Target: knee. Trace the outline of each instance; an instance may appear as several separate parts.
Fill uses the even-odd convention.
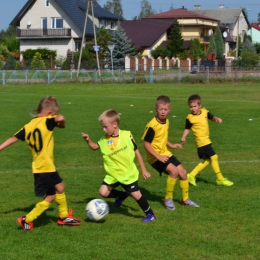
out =
[[[216,154],[212,156],[209,158],[213,161],[217,161],[218,159],[218,155]]]

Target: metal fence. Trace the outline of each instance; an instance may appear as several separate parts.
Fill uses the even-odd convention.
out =
[[[242,81],[247,81],[260,82],[260,67],[248,68],[234,67],[230,68],[224,67],[217,67],[217,69],[211,69],[207,65],[205,68],[199,67],[194,71],[189,71],[186,67],[166,69],[157,69],[151,68],[145,71],[129,70],[118,69],[114,70],[107,69],[98,71],[99,70],[86,70],[84,69],[80,70],[78,75],[77,70],[2,70],[0,75],[1,85],[17,85],[21,84],[44,83],[51,84],[57,82],[75,82],[98,83],[105,83],[109,82],[122,83],[134,83],[138,84],[143,83],[148,83],[152,84],[161,83],[202,83],[231,81],[235,82]]]

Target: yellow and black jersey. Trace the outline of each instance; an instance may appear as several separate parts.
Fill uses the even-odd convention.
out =
[[[143,140],[150,143],[155,152],[161,155],[172,156],[172,153],[167,149],[168,135],[169,125],[169,121],[167,118],[165,123],[162,123],[157,120],[155,116],[146,126],[145,129],[142,139]],[[153,164],[157,159],[149,153],[147,151],[147,159],[148,163]]]
[[[20,130],[14,136],[27,143],[32,153],[32,169],[33,173],[38,173],[55,172],[56,168],[54,164],[53,150],[54,146],[53,130],[56,125],[55,118],[57,116],[47,116],[45,117],[37,117],[33,119]]]
[[[195,142],[197,147],[201,147],[206,145],[211,144],[209,127],[208,120],[209,119],[213,119],[214,116],[208,111],[204,108],[203,108],[201,109],[200,110],[200,114],[196,115],[190,114],[186,117],[186,122],[185,129],[191,129],[193,132],[195,138]]]

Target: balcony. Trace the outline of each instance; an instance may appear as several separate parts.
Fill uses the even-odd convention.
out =
[[[20,39],[27,38],[25,39],[32,38],[70,38],[71,36],[71,29],[17,29],[16,33],[16,37]]]
[[[195,38],[199,39],[200,43],[209,43],[209,36],[205,36],[201,35],[203,36],[182,36],[183,40],[186,41],[190,41],[192,39],[197,39]]]

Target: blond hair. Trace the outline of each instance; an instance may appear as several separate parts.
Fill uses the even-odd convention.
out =
[[[111,123],[116,122],[119,124],[120,118],[119,114],[114,110],[113,109],[109,109],[105,111],[99,116],[99,119],[98,117],[99,122],[103,122],[101,121],[108,119]]]
[[[56,98],[52,96],[46,96],[45,98],[41,99],[41,100],[36,111],[39,114],[43,112],[51,111],[54,114],[58,113],[59,107],[59,103],[58,103]]]
[[[156,107],[159,103],[166,104],[170,104],[170,102],[171,102],[169,97],[164,95],[160,95],[162,96],[157,97],[156,102]]]

